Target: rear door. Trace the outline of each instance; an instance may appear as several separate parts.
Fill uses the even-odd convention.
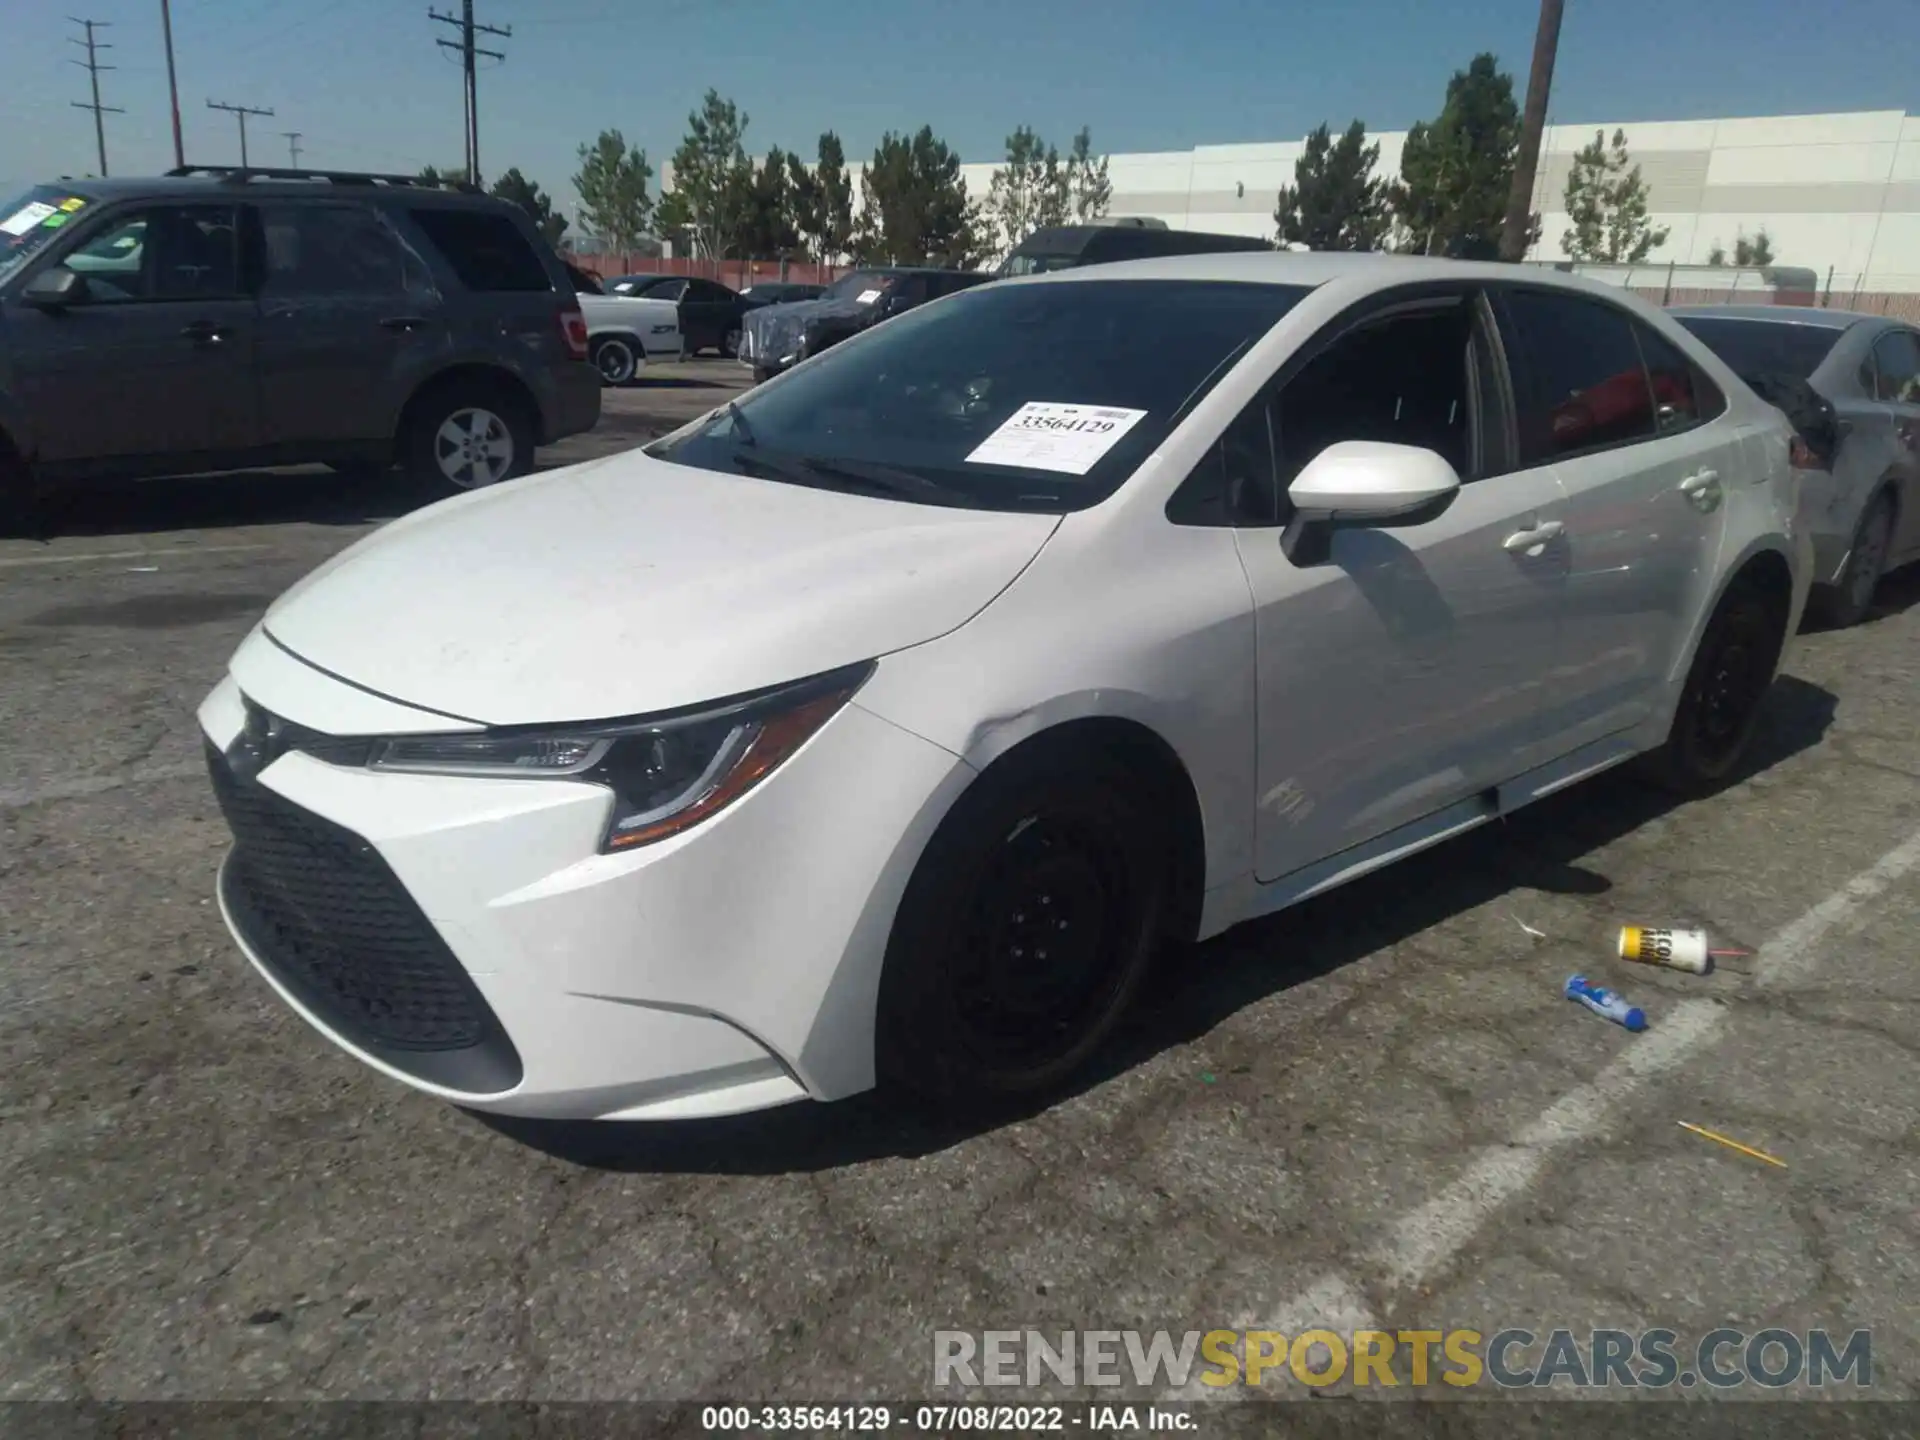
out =
[[[1502,329],[1514,362],[1522,464],[1552,466],[1567,496],[1565,537],[1568,561],[1561,657],[1546,679],[1548,724],[1563,752],[1643,722],[1664,700],[1667,680],[1684,656],[1695,620],[1709,603],[1724,526],[1725,491],[1741,471],[1743,438],[1720,400],[1675,346],[1623,308],[1596,296],[1512,285],[1499,292]]]
[[[1874,394],[1877,407],[1887,415],[1895,435],[1896,482],[1900,489],[1898,524],[1890,559],[1900,562],[1920,550],[1920,336],[1904,327],[1888,331],[1877,340],[1873,348]]]
[[[264,433],[272,442],[300,446],[380,440],[389,434],[396,403],[443,361],[452,348],[445,303],[426,262],[373,207],[348,201],[301,200],[267,202],[252,208],[257,226],[260,326],[256,350]]]
[[[41,462],[56,469],[107,470],[132,457],[212,460],[250,448],[259,432],[252,364],[256,310],[242,283],[236,207],[230,203],[152,205],[110,213],[78,228],[72,242],[51,251],[42,264],[66,264],[89,281],[86,301],[54,314],[13,305],[9,315],[10,343],[25,407],[33,417]]]
[[[687,343],[689,351],[712,348],[725,350],[728,333],[738,329],[741,306],[737,293],[723,285],[702,278],[690,278],[680,299],[682,332],[691,337]]]
[[[559,290],[527,221],[526,234],[507,207],[437,204],[425,198],[409,204],[401,228],[417,251],[432,266],[434,286],[446,297],[446,315],[454,355],[489,361],[514,369],[538,388],[575,362],[561,316],[577,308],[578,300],[570,284]]]

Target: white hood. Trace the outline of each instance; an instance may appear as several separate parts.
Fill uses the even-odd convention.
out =
[[[906,503],[671,465],[633,452],[454,498],[386,526],[338,555],[282,596],[266,614],[265,629],[283,647],[326,672],[397,700],[487,724],[562,722],[645,714],[695,704],[804,677],[936,638],[977,615],[1030,562],[1060,522],[1056,516],[973,511]]]

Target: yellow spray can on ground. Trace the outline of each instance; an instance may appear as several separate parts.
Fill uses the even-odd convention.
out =
[[[1708,937],[1703,929],[1664,929],[1623,926],[1619,934],[1618,951],[1620,958],[1629,962],[1658,965],[1697,974],[1706,973],[1711,965]]]

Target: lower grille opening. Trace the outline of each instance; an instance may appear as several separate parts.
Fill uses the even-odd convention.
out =
[[[472,1093],[497,1093],[517,1085],[523,1073],[521,1059],[469,975],[375,848],[355,834],[305,810],[238,771],[209,744],[206,754],[215,793],[236,843],[221,876],[222,900],[246,944],[280,983],[323,1023],[361,1050],[420,1080]]]

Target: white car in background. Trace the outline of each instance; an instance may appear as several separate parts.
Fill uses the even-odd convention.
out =
[[[888,1086],[950,1107],[1024,1099],[1063,1083],[1111,1034],[1155,951],[1291,905],[1643,754],[1679,790],[1704,793],[1735,780],[1809,590],[1788,422],[1673,320],[1621,291],[1538,270],[1370,255],[1220,254],[1117,263],[974,287],[870,328],[647,447],[444,502],[373,532],[271,606],[199,711],[214,787],[236,839],[217,884],[226,922],[267,983],[326,1037],[389,1076],[466,1107],[538,1116],[637,1120],[722,1114]]]
[[[683,359],[683,344],[678,307],[671,301],[605,294],[597,278],[569,263],[565,266],[574,284],[588,332],[589,356],[600,372],[604,384],[617,386],[631,381],[648,363],[668,363]]]

